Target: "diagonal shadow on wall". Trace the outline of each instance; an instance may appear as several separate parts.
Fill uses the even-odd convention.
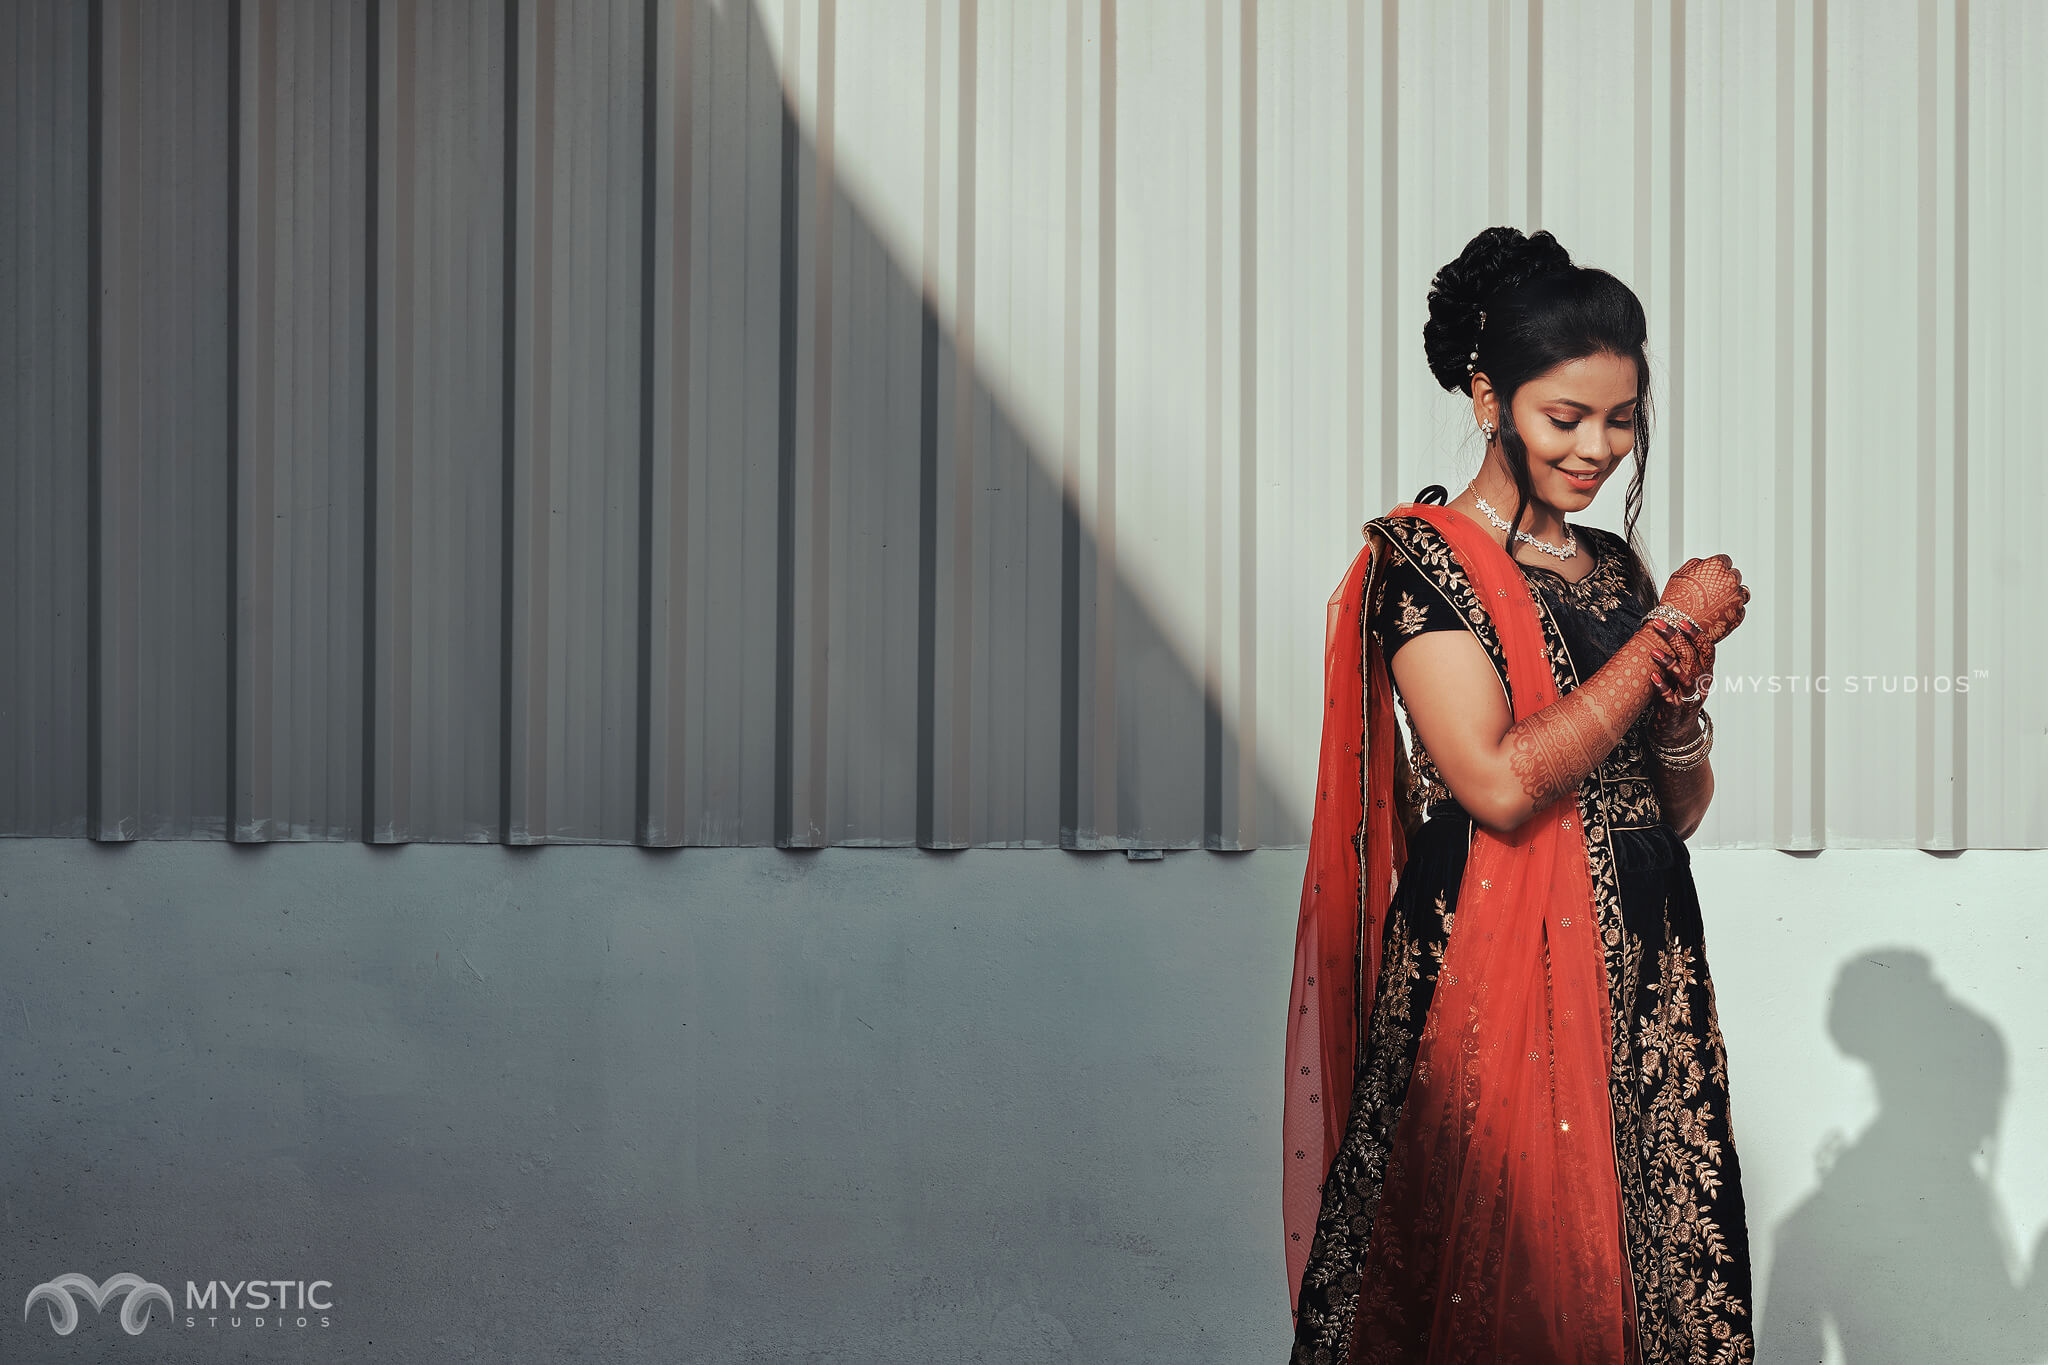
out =
[[[28,319],[48,315],[52,343],[6,402],[36,435],[0,453],[20,488],[27,597],[13,632],[38,666],[6,674],[4,832],[91,837],[589,843],[1237,848],[1305,843],[1308,769],[1283,781],[1277,753],[1312,753],[1313,729],[1255,736],[1259,678],[1314,679],[1320,655],[1260,664],[1252,456],[1190,450],[1184,470],[1116,448],[1148,415],[1118,408],[1117,256],[1147,247],[1117,238],[1114,99],[1091,127],[1103,158],[1082,253],[1078,206],[1065,219],[1069,333],[1018,364],[1065,367],[1065,410],[1050,418],[993,378],[992,358],[1024,343],[987,325],[1000,269],[983,281],[983,324],[955,333],[973,265],[935,302],[932,264],[904,262],[790,103],[756,4],[219,4],[83,7],[50,0],[25,12],[18,62],[49,72],[15,111],[32,156],[6,181],[25,240],[87,245],[57,277],[14,280]],[[974,138],[938,150],[938,126],[975,118],[969,85],[925,109],[925,164],[953,197],[926,240],[975,262]],[[1098,33],[1073,35],[1069,64],[1113,93],[1114,5]],[[1318,622],[1334,559],[1301,616]]]

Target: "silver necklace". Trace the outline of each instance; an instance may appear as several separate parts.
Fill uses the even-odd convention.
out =
[[[1567,526],[1565,540],[1563,546],[1556,546],[1535,537],[1528,532],[1516,531],[1513,537],[1562,560],[1574,557],[1578,551],[1575,538]],[[1511,524],[1499,516],[1486,500],[1475,493],[1475,504],[1496,528],[1507,531]]]

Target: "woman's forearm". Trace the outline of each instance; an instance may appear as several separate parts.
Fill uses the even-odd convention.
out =
[[[1560,798],[1572,793],[1616,746],[1653,695],[1660,671],[1655,655],[1662,637],[1648,624],[1631,636],[1591,678],[1547,707],[1510,726],[1500,741],[1506,774],[1483,810],[1473,809],[1474,818],[1499,832],[1513,829]]]
[[[1675,770],[1654,757],[1650,759],[1656,771],[1655,781],[1664,821],[1683,839],[1688,839],[1702,821],[1713,794],[1714,782],[1710,761],[1702,761],[1697,767]]]

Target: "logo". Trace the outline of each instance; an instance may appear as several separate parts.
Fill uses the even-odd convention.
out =
[[[152,1309],[161,1303],[167,1326],[191,1329],[324,1329],[331,1326],[332,1297],[333,1282],[323,1279],[307,1281],[295,1279],[226,1281],[210,1280],[203,1286],[186,1280],[186,1306],[182,1324],[168,1289],[132,1272],[120,1272],[99,1285],[83,1274],[70,1271],[31,1289],[23,1308],[26,1323],[38,1302],[44,1304],[52,1330],[59,1336],[70,1336],[80,1325],[79,1297],[100,1312],[116,1295],[125,1296],[120,1313],[121,1326],[129,1335],[140,1335],[154,1319]]]
[[[168,1315],[176,1311],[166,1288],[129,1272],[116,1273],[101,1286],[83,1274],[72,1272],[35,1286],[24,1304],[24,1322],[39,1301],[44,1302],[53,1330],[60,1336],[69,1335],[77,1328],[80,1318],[74,1294],[82,1295],[98,1311],[103,1310],[109,1300],[117,1294],[126,1295],[119,1315],[122,1327],[129,1335],[140,1335],[151,1321],[150,1308],[159,1301]]]

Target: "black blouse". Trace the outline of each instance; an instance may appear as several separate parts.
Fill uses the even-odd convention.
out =
[[[1581,551],[1595,556],[1594,570],[1575,581],[1544,565],[1516,561],[1564,646],[1562,693],[1597,671],[1640,627],[1644,615],[1656,602],[1630,590],[1627,573],[1631,553],[1621,536],[1597,527],[1573,526]],[[1443,569],[1419,567],[1398,541],[1378,576],[1367,624],[1389,664],[1404,643],[1428,631],[1467,628],[1467,623],[1448,598],[1442,584]],[[1646,741],[1647,711],[1598,771],[1630,809],[1618,812],[1623,820],[1649,822],[1657,820]],[[1426,806],[1451,796],[1418,738],[1410,743],[1418,802]],[[1395,684],[1404,717],[1409,705]]]

